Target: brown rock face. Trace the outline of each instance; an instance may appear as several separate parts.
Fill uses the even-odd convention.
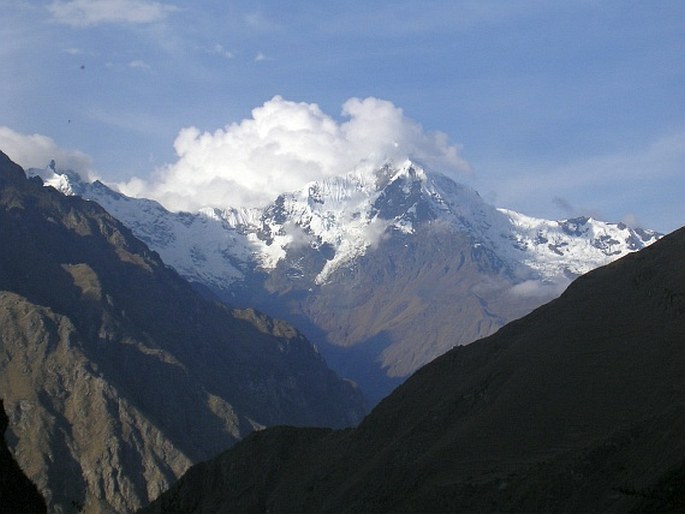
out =
[[[350,384],[339,379],[302,335],[286,325],[251,312],[238,312],[202,297],[122,225],[93,202],[64,196],[35,179],[27,180],[20,169],[0,153],[0,390],[11,421],[7,439],[20,465],[45,496],[50,511],[133,511],[156,497],[192,464],[224,450],[254,429],[275,424],[347,426],[357,423],[365,410],[361,396]]]

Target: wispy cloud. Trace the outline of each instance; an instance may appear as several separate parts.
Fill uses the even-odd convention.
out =
[[[151,66],[145,62],[141,60],[134,60],[128,63],[128,67],[132,69],[136,69],[140,70],[147,71],[151,70]]]
[[[61,169],[70,169],[89,179],[95,178],[92,169],[92,160],[87,154],[77,150],[67,150],[59,147],[55,141],[49,137],[39,134],[23,134],[5,126],[0,126],[0,149],[21,166],[25,168],[45,168],[51,160],[55,160],[57,165]]]
[[[680,190],[661,191],[661,195],[684,194],[682,182],[678,180],[685,168],[685,130],[665,135],[628,150],[618,150],[607,154],[584,157],[560,165],[552,163],[519,163],[512,161],[489,163],[488,170],[480,169],[477,188],[481,190],[497,190],[497,206],[515,209],[533,215],[549,217],[586,215],[614,221],[622,220],[631,226],[637,223],[635,216],[628,213],[646,209],[646,199],[659,184],[670,184]],[[545,211],[539,198],[544,198],[550,210]],[[676,219],[679,205],[671,209],[674,214],[671,218]],[[649,227],[663,230],[662,227]]]
[[[508,179],[507,189],[516,194],[527,194],[532,185],[553,191],[564,190],[570,191],[594,186],[598,188],[621,182],[634,182],[678,174],[682,173],[685,162],[685,131],[662,137],[632,150],[583,158],[558,166],[530,168],[528,173],[519,170]]]
[[[542,298],[550,299],[559,296],[570,284],[571,280],[563,277],[553,281],[528,280],[512,286],[507,292],[511,295],[520,298]]]
[[[177,7],[159,2],[146,0],[71,0],[67,1],[53,1],[48,7],[54,19],[59,23],[75,27],[89,27],[104,24],[144,24],[156,22],[163,19],[169,14],[178,10]]]
[[[254,59],[255,62],[260,62],[268,60],[268,57],[261,51],[257,53]]]
[[[234,52],[227,50],[223,45],[216,43],[208,52],[208,53],[220,56],[226,59],[233,59],[235,56]]]
[[[559,9],[552,3],[546,3],[539,0],[521,0],[516,2],[497,0],[487,2],[466,0],[458,2],[450,1],[431,2],[429,8],[424,3],[411,0],[400,0],[391,2],[380,3],[369,9],[349,9],[340,4],[339,11],[321,21],[319,30],[330,34],[382,38],[408,37],[423,33],[450,32],[462,32],[484,26],[491,26],[511,22],[542,11]]]
[[[629,227],[634,228],[642,227],[644,226],[640,221],[637,216],[633,213],[628,213],[623,217],[622,222]]]
[[[257,31],[262,32],[270,32],[279,28],[278,24],[272,20],[266,17],[263,13],[259,12],[253,12],[247,14],[243,17],[245,24],[250,28]]]
[[[80,48],[72,47],[71,48],[67,48],[63,51],[71,55],[82,55],[86,54],[86,51]]]

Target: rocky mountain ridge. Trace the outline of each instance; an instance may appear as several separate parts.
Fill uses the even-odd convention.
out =
[[[361,394],[349,383],[338,378],[302,334],[284,322],[275,321],[253,310],[237,310],[200,295],[153,251],[96,203],[59,193],[36,178],[27,179],[24,171],[0,152],[0,389],[10,420],[7,441],[18,462],[45,497],[50,512],[131,512],[158,495],[192,464],[218,453],[253,430],[276,424],[347,426],[357,423],[365,411]]]
[[[659,233],[586,218],[557,221],[542,220],[490,206],[473,190],[409,161],[371,170],[363,169],[310,184],[297,191],[284,193],[263,209],[204,209],[196,213],[170,213],[154,201],[128,198],[97,182],[89,184],[51,168],[32,171],[62,191],[95,200],[122,221],[188,279],[203,286],[231,304],[254,307],[296,324],[318,347],[335,371],[358,382],[374,404],[409,374],[455,345],[464,344],[489,334],[558,295],[574,277],[655,242]]]
[[[582,217],[556,221],[533,218],[511,210],[495,208],[483,201],[477,192],[441,174],[429,172],[410,161],[398,164],[390,163],[372,172],[357,172],[310,183],[300,190],[282,194],[264,209],[206,208],[194,213],[171,213],[152,200],[128,198],[100,182],[86,183],[75,173],[49,167],[44,170],[28,170],[67,195],[77,195],[96,201],[128,226],[189,279],[227,290],[233,281],[241,281],[256,267],[269,271],[288,258],[289,249],[305,245],[324,254],[326,260],[313,279],[313,284],[323,284],[337,268],[364,254],[388,229],[411,235],[423,224],[444,222],[457,231],[469,232],[477,242],[493,250],[511,269],[522,263],[539,274],[539,278],[552,280],[563,275],[577,276],[654,242],[661,235],[653,231]]]

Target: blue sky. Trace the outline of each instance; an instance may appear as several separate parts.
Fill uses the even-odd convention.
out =
[[[460,155],[451,172],[495,205],[550,219],[589,214],[610,221],[625,221],[667,232],[685,224],[685,1],[389,1],[361,2],[295,1],[285,2],[102,0],[2,1],[0,61],[4,80],[0,81],[0,148],[28,165],[27,145],[33,144],[38,161],[54,154],[59,162],[87,168],[107,182],[143,184],[137,191],[153,193],[182,173],[208,174],[186,164],[191,157],[217,173],[233,159],[232,149],[248,148],[252,157],[269,146],[263,140],[226,147],[216,141],[245,137],[256,108],[280,115],[280,130],[291,130],[290,117],[309,116],[307,128],[333,126],[333,139],[349,133],[346,121],[373,123],[371,113],[380,111],[386,122],[370,139],[407,140],[390,132],[396,130],[425,139],[412,149],[428,161],[447,166],[445,143]],[[187,127],[195,127],[187,156],[181,157],[175,144]],[[363,112],[341,113],[350,98],[380,100],[363,103]],[[239,155],[243,175],[255,163]],[[275,162],[258,156],[263,166]],[[297,140],[283,137],[280,146]]]

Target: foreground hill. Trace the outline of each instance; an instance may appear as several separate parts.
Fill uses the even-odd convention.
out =
[[[50,512],[85,510],[129,512],[152,500],[192,464],[225,449],[256,428],[279,423],[346,427],[359,421],[364,410],[361,396],[350,384],[339,379],[302,335],[285,323],[274,321],[251,310],[235,311],[199,296],[190,285],[99,205],[46,188],[40,179],[27,179],[22,169],[0,152],[0,395],[4,400],[11,423],[7,438],[18,462],[46,498]]]
[[[260,209],[204,209],[196,213],[171,213],[152,200],[126,198],[98,182],[86,184],[73,174],[56,172],[55,166],[33,171],[62,191],[95,200],[126,225],[186,278],[211,290],[231,304],[251,306],[290,321],[315,342],[335,371],[358,382],[373,404],[421,366],[454,347],[488,335],[558,295],[574,277],[655,242],[660,234],[587,218],[556,221],[537,219],[491,206],[472,189],[410,161],[388,164],[378,169],[364,169],[308,184],[300,190],[285,192]]]
[[[579,278],[557,299],[485,339],[451,351],[422,368],[387,398],[355,430],[339,431],[280,427],[257,433],[213,460],[196,466],[145,512],[440,512],[459,511],[576,512],[685,511],[685,292],[685,229],[681,229],[649,247]]]

